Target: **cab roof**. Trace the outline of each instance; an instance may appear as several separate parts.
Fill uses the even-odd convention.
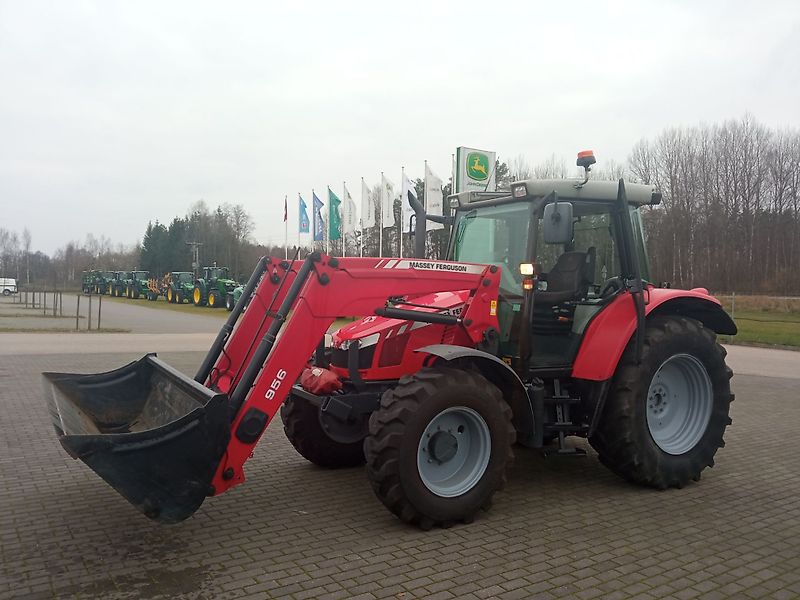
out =
[[[589,201],[612,202],[617,198],[619,181],[591,180],[580,186],[581,181],[576,179],[527,179],[513,182],[510,190],[501,190],[493,192],[462,192],[458,194],[448,196],[448,199],[457,198],[461,206],[477,202],[512,197],[512,190],[524,185],[526,192],[524,196],[513,197],[517,200],[534,197],[543,197],[555,191],[561,201]],[[659,204],[661,200],[661,194],[654,185],[625,182],[625,187],[628,203],[638,206]]]

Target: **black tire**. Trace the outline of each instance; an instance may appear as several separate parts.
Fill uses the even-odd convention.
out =
[[[435,525],[446,527],[457,521],[471,522],[478,511],[490,508],[493,495],[505,485],[508,471],[514,459],[512,447],[516,438],[511,409],[503,399],[500,390],[478,373],[448,367],[424,368],[414,375],[401,377],[396,387],[385,392],[381,398],[380,407],[370,416],[369,433],[364,443],[368,476],[377,497],[390,511],[403,521],[427,529]],[[478,480],[461,495],[447,497],[435,494],[423,482],[417,462],[421,441],[427,426],[446,410],[456,407],[473,411],[482,418],[490,435],[488,464]]]
[[[725,363],[726,350],[716,342],[716,334],[694,319],[675,316],[655,317],[647,323],[641,363],[636,365],[634,341],[627,347],[618,365],[598,427],[589,441],[599,455],[600,461],[612,471],[628,481],[661,489],[681,488],[691,480],[698,481],[703,470],[714,465],[714,457],[718,449],[724,446],[723,435],[730,422],[729,407],[734,397],[730,390],[731,369]],[[681,454],[664,452],[654,439],[647,421],[648,395],[653,378],[665,362],[679,355],[688,355],[701,363],[710,380],[712,401],[706,427],[692,446]]]
[[[284,425],[284,433],[299,454],[311,462],[321,467],[333,469],[355,467],[364,464],[365,460],[362,440],[348,444],[335,441],[326,434],[319,420],[319,408],[307,401],[290,394],[281,408],[280,414]]]
[[[206,299],[203,293],[203,289],[196,285],[193,291],[192,301],[195,306],[206,306]]]
[[[227,295],[226,293],[226,302],[225,307],[228,312],[232,312],[235,306],[235,302],[232,293],[228,293]]]
[[[220,306],[219,293],[215,290],[211,290],[208,295],[207,302],[207,306],[211,308],[217,308]]]
[[[177,291],[174,296],[176,304],[183,304],[184,298],[183,300],[182,292],[178,291]]]
[[[133,299],[139,299],[140,295],[140,291],[139,291],[138,287],[135,287],[132,292]]]

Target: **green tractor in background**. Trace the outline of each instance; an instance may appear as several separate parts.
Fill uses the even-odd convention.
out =
[[[235,306],[242,294],[244,289],[244,285],[238,285],[232,292],[228,292],[226,295],[225,307],[229,312],[233,311]]]
[[[132,273],[125,271],[116,271],[110,286],[110,295],[113,297],[124,297],[126,294],[127,281],[132,278]]]
[[[126,280],[125,295],[127,298],[136,299],[147,296],[149,289],[148,283],[149,273],[148,271],[134,271],[130,273],[130,278]]]
[[[194,275],[192,272],[170,272],[165,278],[166,298],[169,303],[176,303],[181,304],[187,301],[192,301],[195,284]]]
[[[110,294],[115,274],[113,271],[103,271],[98,273],[95,279],[95,292],[98,294]]]
[[[89,294],[93,292],[94,287],[94,277],[95,271],[82,271],[81,282],[81,291],[85,294]]]
[[[233,291],[239,283],[229,278],[229,268],[213,266],[203,268],[201,277],[195,280],[192,299],[195,306],[207,306],[214,308],[223,306],[228,293]]]

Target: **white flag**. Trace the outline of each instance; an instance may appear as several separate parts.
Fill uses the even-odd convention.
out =
[[[381,180],[381,201],[382,223],[382,227],[387,228],[395,225],[394,212],[394,201],[396,194],[394,190],[394,186],[382,173]]]
[[[425,194],[424,198],[426,213],[439,216],[443,215],[443,204],[442,181],[428,166],[426,161],[425,166]],[[427,223],[427,231],[430,231],[444,228],[444,224],[434,222],[429,220]]]
[[[369,189],[362,177],[362,193],[361,202],[362,228],[367,228],[374,227],[376,223],[376,216],[375,205],[372,198],[371,199]]]
[[[409,195],[416,199],[417,197],[415,187],[403,171],[402,176],[401,191],[402,223],[402,229],[403,233],[411,233],[411,216],[415,214],[409,199]]]
[[[355,232],[357,228],[357,207],[345,185],[343,186],[344,196],[343,200],[344,206],[344,216],[342,226],[343,230],[343,234],[351,234]]]

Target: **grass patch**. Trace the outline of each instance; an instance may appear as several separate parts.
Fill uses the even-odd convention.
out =
[[[179,304],[172,304],[166,301],[166,299],[160,296],[156,301],[151,301],[144,299],[137,299],[137,300],[104,296],[102,302],[129,303],[148,308],[177,312],[213,316],[225,320],[229,313],[223,307],[219,308],[195,307],[193,303]]]
[[[800,313],[786,313],[762,311],[740,311],[738,306],[734,317],[739,333],[735,336],[720,336],[722,342],[743,343],[752,343],[800,347]]]

